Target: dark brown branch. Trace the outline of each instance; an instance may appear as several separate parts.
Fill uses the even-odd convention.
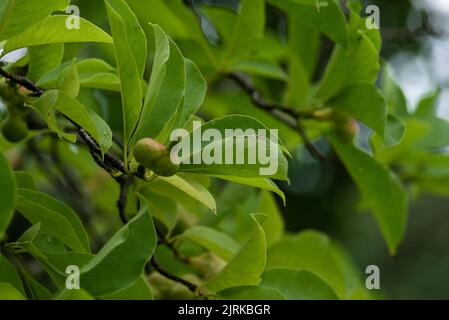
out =
[[[298,133],[303,141],[305,147],[314,158],[320,161],[326,160],[326,157],[320,153],[313,143],[309,139],[305,130],[301,124],[300,120],[313,119],[313,114],[306,112],[299,112],[288,107],[267,102],[252,84],[252,83],[242,75],[237,73],[231,73],[227,76],[237,83],[250,97],[253,104],[259,108],[271,114],[276,118],[287,125]]]
[[[189,258],[185,256],[182,255],[172,242],[167,239],[162,233],[159,228],[155,225],[156,232],[158,236],[159,240],[158,241],[158,245],[165,245],[173,254],[177,259],[187,264],[191,263],[190,262]]]
[[[133,183],[134,179],[132,177],[126,176],[120,176],[122,177],[116,179],[120,186],[120,189],[119,198],[117,202],[117,207],[119,211],[119,216],[123,224],[129,223],[126,214],[126,210],[127,198],[129,186]]]
[[[43,94],[44,90],[33,83],[33,82],[26,78],[21,76],[15,75],[13,75],[4,70],[5,69],[0,68],[0,75],[11,81],[20,85],[33,92],[33,96],[39,96]]]
[[[197,294],[198,285],[197,287],[197,285],[177,276],[169,272],[159,265],[156,260],[154,254],[150,261],[150,263],[151,267],[155,269],[155,270],[166,278],[181,284],[188,288],[192,293]]]

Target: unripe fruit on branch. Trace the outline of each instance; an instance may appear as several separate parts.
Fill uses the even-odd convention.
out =
[[[337,135],[341,140],[349,142],[352,141],[358,132],[359,131],[359,127],[356,120],[353,118],[349,118],[344,121],[339,123],[338,124],[336,130]]]
[[[27,137],[29,131],[25,122],[19,117],[14,117],[8,116],[1,126],[1,130],[3,135],[8,142],[16,143],[21,141]]]
[[[169,151],[167,150],[166,146],[150,138],[145,138],[138,141],[134,147],[133,151],[136,161],[147,169],[151,169],[155,173],[161,176],[171,176],[175,174],[179,169],[179,165],[176,165],[171,162]]]

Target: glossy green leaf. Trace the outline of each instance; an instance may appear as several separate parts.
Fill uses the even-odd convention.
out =
[[[282,215],[278,206],[272,194],[263,190],[260,194],[259,202],[254,212],[259,212],[266,215],[266,219],[263,225],[263,227],[266,237],[267,246],[268,248],[280,240],[285,231],[285,224]]]
[[[68,5],[70,0],[43,0],[31,3],[29,0],[5,0],[4,4],[3,13],[0,20],[0,41],[2,41],[12,37],[18,34],[47,17],[54,11],[63,11]]]
[[[26,298],[14,287],[11,284],[3,282],[0,282],[0,300],[26,300]]]
[[[186,77],[185,90],[182,105],[178,111],[177,114],[175,123],[174,128],[183,128],[194,114],[199,109],[203,102],[207,90],[207,86],[206,81],[203,77],[200,71],[192,61],[185,59],[185,69]]]
[[[198,226],[193,226],[184,231],[180,237],[183,239],[188,239],[193,241],[197,243],[207,249],[215,253],[219,256],[225,260],[228,260],[236,254],[240,247],[238,243],[233,239],[226,234],[211,228],[204,226],[196,225]]]
[[[56,15],[47,18],[27,29],[23,32],[16,36],[11,38],[5,43],[2,55],[4,55],[19,48],[58,43],[85,42],[93,42],[112,43],[112,38],[102,30],[88,21],[80,17],[80,29],[76,29],[70,30],[66,28],[67,15]]]
[[[393,255],[396,251],[397,247],[404,236],[407,218],[407,197],[404,189],[396,177],[370,156],[352,145],[348,143],[344,143],[334,138],[332,143],[342,161],[362,193],[364,203],[371,209],[381,230],[389,249]]]
[[[29,189],[35,191],[37,191],[37,189],[35,181],[32,174],[28,171],[15,171],[14,174],[17,185],[17,188]]]
[[[48,90],[40,98],[30,101],[30,105],[39,112],[42,117],[46,122],[50,129],[62,135],[62,130],[57,123],[56,118],[56,112],[59,112],[67,117],[87,131],[95,140],[99,145],[103,153],[106,153],[112,145],[112,134],[111,130],[105,121],[99,117],[96,113],[65,93],[57,90]]]
[[[43,193],[25,189],[19,189],[17,193],[18,197],[17,210],[23,215],[33,224],[41,223],[43,231],[47,233],[55,236],[75,250],[89,252],[90,248],[88,237],[86,232],[79,218],[74,211],[61,202]]]
[[[74,62],[73,61],[69,68],[68,68],[62,73],[58,79],[56,87],[53,88],[65,93],[68,96],[74,98],[78,96],[80,88],[80,83],[79,78],[78,71]]]
[[[273,192],[277,194],[283,201],[284,205],[286,204],[285,196],[281,189],[271,180],[267,178],[260,177],[254,178],[249,178],[237,176],[225,175],[212,175],[220,179],[240,184],[254,187]]]
[[[185,91],[186,81],[186,72],[196,72],[193,70],[186,69],[183,56],[176,44],[170,39],[160,27],[152,24],[155,50],[155,55],[153,61],[153,66],[144,104],[141,114],[135,137],[136,141],[142,138],[149,137],[156,138],[172,118],[177,111]],[[188,93],[187,102],[192,99],[191,92]],[[200,91],[194,94],[205,94]],[[188,107],[196,108],[195,104]],[[194,77],[200,77],[197,73]],[[195,95],[193,99],[199,99]],[[190,85],[195,85],[195,82]],[[192,81],[199,81],[195,79]]]
[[[283,180],[287,179],[288,162],[284,154],[284,149],[275,132],[271,132],[263,124],[253,117],[237,115],[231,115],[215,119],[195,128],[179,142],[175,151],[181,162],[180,172],[185,172],[215,175],[229,175],[249,178],[262,177]],[[203,135],[208,129],[214,129],[214,134],[209,137],[202,139]],[[211,158],[209,163],[204,162],[205,156]],[[263,156],[267,157],[265,165],[261,160]],[[195,144],[194,141],[199,141],[200,143]],[[260,146],[265,145],[265,150]],[[253,159],[249,160],[252,155]]]
[[[244,286],[242,287],[237,287],[226,289],[218,293],[218,297],[222,299],[229,300],[285,300],[285,298],[279,290],[271,288],[265,288],[258,286]]]
[[[334,300],[339,298],[331,287],[317,276],[310,272],[303,270],[283,268],[272,268],[265,271],[262,276],[262,280],[260,286],[266,288],[271,288],[279,290],[288,300]]]
[[[132,284],[128,287],[111,294],[105,295],[100,297],[100,299],[105,300],[153,300],[153,294],[148,284],[147,283],[145,277],[141,276]]]
[[[14,211],[15,197],[16,183],[10,165],[8,161],[0,150],[0,188],[3,192],[0,192],[0,238],[3,238],[3,235],[7,228],[12,218]]]
[[[60,43],[52,44],[31,47],[27,50],[30,57],[29,60],[27,78],[35,82],[36,82],[46,73],[60,64],[62,60],[64,52],[64,44]]]
[[[198,182],[194,180],[190,179],[186,179],[182,177],[176,175],[171,177],[160,177],[154,182],[147,186],[156,193],[166,190],[168,193],[163,194],[174,196],[175,192],[179,192],[188,197],[204,205],[215,213],[217,209],[216,206],[215,200],[208,190],[202,185]],[[179,198],[176,199],[180,200]]]
[[[386,104],[384,98],[375,86],[369,83],[358,83],[347,87],[337,96],[329,101],[328,104],[340,110],[344,110],[356,118],[364,123],[378,133],[383,139],[385,128],[387,115]]]
[[[322,100],[325,101],[338,94],[341,90],[350,85],[364,82],[373,83],[377,78],[380,67],[378,54],[378,50],[370,38],[365,33],[361,33],[357,41],[350,45],[348,51],[341,46],[337,45],[334,50],[326,68],[325,73],[319,85],[316,96]]]
[[[342,299],[349,299],[360,289],[362,285],[358,275],[349,268],[351,264],[336,245],[325,234],[315,231],[304,231],[296,235],[286,235],[281,241],[277,243],[268,250],[267,257],[267,268],[278,267],[298,269],[308,271],[319,277]]]
[[[242,55],[246,55],[253,45],[254,46],[255,42],[261,38],[263,34],[265,26],[265,4],[263,0],[242,0],[240,3],[239,13],[233,23],[229,41],[226,47],[224,66],[228,63],[227,59],[237,60]]]
[[[113,293],[131,285],[139,278],[143,271],[145,265],[152,255],[157,243],[157,238],[152,219],[144,199],[141,199],[141,208],[138,214],[115,234],[92,260],[81,269],[81,287],[86,290],[94,296],[100,296]]]
[[[125,155],[129,140],[138,122],[142,104],[142,92],[141,81],[146,60],[146,39],[143,34],[143,32],[134,15],[130,10],[127,4],[121,0],[106,0],[105,3],[114,41],[115,56],[121,85],[122,109],[124,131],[125,149]]]
[[[116,69],[103,60],[95,58],[88,59],[80,60],[75,63],[78,73],[79,83],[81,87],[102,89],[120,92],[120,80]],[[63,63],[57,67],[47,72],[37,83],[41,87],[46,89],[55,88],[59,79],[64,72],[71,66],[71,61]]]
[[[252,214],[256,227],[253,234],[246,244],[242,246],[240,250],[233,259],[231,259],[225,267],[216,275],[206,282],[205,287],[212,292],[218,292],[228,288],[248,285],[257,285],[260,281],[260,277],[266,264],[266,241],[264,232],[261,225],[263,222],[265,216],[261,214]]]
[[[269,0],[270,3],[281,8],[287,12],[294,12],[297,17],[312,27],[316,29],[344,47],[347,45],[348,39],[348,30],[346,20],[340,5],[337,0],[311,1],[285,0]]]
[[[20,293],[25,296],[25,291],[23,286],[22,281],[18,273],[12,264],[1,254],[0,255],[0,283],[7,283],[11,285],[13,287]]]
[[[59,201],[44,193],[32,190],[26,189],[18,189],[17,194],[20,196],[25,198],[29,201],[47,208],[65,217],[69,221],[78,237],[83,244],[84,250],[82,251],[90,252],[90,248],[89,239],[87,233],[84,228],[80,219],[76,213],[70,208],[62,202]]]

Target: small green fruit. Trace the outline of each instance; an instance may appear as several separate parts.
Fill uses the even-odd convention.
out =
[[[350,118],[343,122],[340,122],[336,130],[336,134],[338,135],[341,140],[349,142],[352,141],[357,134],[359,130],[359,127],[355,119],[351,118]]]
[[[146,168],[151,169],[155,173],[161,176],[171,176],[175,174],[179,169],[179,165],[176,165],[171,162],[169,151],[167,150],[166,146],[150,138],[145,138],[138,141],[135,146],[133,151],[135,159],[138,163],[142,165]]]
[[[21,141],[27,137],[29,132],[27,125],[21,118],[12,117],[8,116],[5,121],[2,125],[1,129],[2,133],[6,140],[10,141],[8,142],[16,143]]]
[[[151,169],[157,174],[161,176],[167,177],[175,175],[176,173],[179,169],[179,165],[177,165],[173,164],[171,160],[169,155],[166,155],[156,161],[154,165]]]
[[[147,168],[154,166],[155,162],[167,154],[167,149],[164,145],[150,138],[145,138],[138,141],[135,146],[133,151],[136,161],[142,165]]]

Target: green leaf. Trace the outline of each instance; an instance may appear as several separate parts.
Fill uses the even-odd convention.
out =
[[[102,30],[88,21],[80,17],[80,29],[76,29],[70,30],[66,28],[67,15],[56,15],[47,18],[27,29],[20,34],[10,39],[5,43],[4,48],[3,55],[20,48],[29,47],[47,44],[79,42],[93,42],[112,43],[112,38]]]
[[[130,8],[126,1],[120,0],[106,0],[108,10],[114,10],[120,17],[123,21],[126,32],[126,41],[127,41],[133,57],[137,65],[140,77],[142,78],[144,73],[147,59],[147,42],[145,34],[137,18],[134,13]]]
[[[196,127],[177,144],[178,150],[174,151],[181,161],[180,172],[187,172],[212,175],[228,175],[248,178],[261,177],[283,180],[287,180],[288,163],[277,135],[274,131],[271,136],[269,129],[256,119],[248,116],[231,115],[215,119]],[[218,132],[219,136],[214,135],[195,145],[194,141],[202,140],[203,134],[209,129],[215,129],[213,133]],[[264,165],[259,157],[264,154],[270,160]],[[211,156],[211,163],[204,163],[203,155]],[[256,136],[259,132],[264,132],[266,137]],[[254,156],[254,164],[249,161],[250,155]],[[261,149],[261,144],[265,144],[266,152]],[[233,134],[229,134],[229,130],[233,130]],[[244,142],[251,139],[251,143]]]
[[[220,272],[206,282],[205,287],[212,292],[218,292],[228,288],[243,286],[257,285],[260,281],[260,276],[265,268],[266,258],[266,243],[264,230],[261,225],[264,219],[264,215],[260,214],[251,214],[256,225],[255,231],[245,245],[241,247],[240,251],[236,255]]]
[[[280,240],[284,232],[285,224],[282,215],[274,198],[273,195],[263,190],[260,194],[259,202],[255,211],[262,213],[266,215],[266,219],[263,225],[263,227],[266,237],[267,246],[268,248]]]
[[[142,104],[142,92],[141,81],[146,60],[146,39],[143,34],[143,32],[134,15],[129,8],[128,5],[121,0],[105,0],[105,3],[114,41],[114,45],[117,67],[120,79],[122,100],[122,113],[123,117],[125,153],[126,154],[129,141],[138,122]]]
[[[387,120],[385,130],[385,135],[384,139],[377,135],[376,134],[371,137],[370,142],[374,150],[374,153],[376,153],[378,149],[384,146],[387,147],[391,147],[397,145],[401,140],[404,136],[406,131],[405,123],[401,120],[395,116],[391,114],[387,115]]]
[[[278,289],[269,288],[265,288],[258,286],[245,286],[241,287],[237,287],[226,289],[218,293],[219,298],[227,300],[285,300],[285,298]]]
[[[338,44],[333,52],[317,91],[316,97],[324,101],[328,100],[339,93],[347,86],[363,82],[373,83],[377,78],[380,67],[378,51],[370,38],[365,33],[361,33],[358,40],[347,50]]]
[[[54,88],[66,94],[70,97],[75,98],[78,96],[80,88],[80,84],[78,72],[76,66],[74,62],[72,62],[71,66],[62,73],[58,79],[56,87]]]
[[[46,73],[56,67],[61,63],[63,57],[64,51],[64,44],[60,43],[52,44],[31,47],[27,50],[30,57],[29,60],[27,78],[35,82],[36,82]]]
[[[240,3],[239,13],[234,21],[229,42],[226,49],[225,55],[225,59],[237,60],[242,56],[246,56],[257,41],[262,38],[265,26],[265,4],[263,0],[242,0]],[[224,65],[226,65],[228,61],[224,60]]]
[[[83,289],[75,290],[70,290],[63,288],[60,292],[55,295],[54,300],[74,300],[78,301],[83,300],[94,300],[94,298],[88,293],[84,290]]]
[[[96,113],[65,93],[57,90],[47,90],[42,96],[37,99],[30,101],[30,105],[37,111],[38,111],[49,127],[52,131],[57,132],[60,136],[64,136],[62,130],[58,125],[56,121],[56,112],[59,112],[67,117],[84,129],[92,136],[99,145],[102,152],[106,153],[112,145],[112,134],[111,130],[105,121],[99,117]]]
[[[184,178],[176,175],[171,177],[160,177],[155,181],[145,186],[154,192],[159,193],[165,191],[167,191],[161,195],[169,195],[171,196],[176,195],[178,201],[180,201],[178,194],[181,193],[181,196],[188,197],[204,205],[215,213],[217,209],[216,206],[215,200],[208,190],[202,185],[198,182],[192,179]]]
[[[278,267],[298,269],[308,271],[319,277],[334,290],[341,299],[350,299],[354,294],[362,285],[357,275],[353,271],[349,269],[350,264],[338,248],[326,235],[316,231],[308,230],[295,235],[286,235],[284,238],[269,249],[267,255],[267,268]]]
[[[151,290],[144,277],[141,276],[132,284],[128,287],[111,294],[105,295],[100,297],[100,299],[105,300],[153,300],[153,294]]]
[[[423,97],[420,100],[414,113],[414,117],[415,116],[419,118],[428,118],[435,117],[436,115],[437,102],[441,94],[441,89],[439,88],[427,94]]]
[[[310,272],[303,270],[284,268],[271,268],[264,272],[262,276],[262,280],[260,286],[266,288],[278,289],[288,300],[334,300],[338,298],[334,290],[325,282],[317,276]]]
[[[40,205],[61,215],[65,217],[70,223],[81,242],[82,242],[84,250],[82,251],[90,252],[90,248],[89,239],[87,233],[84,228],[80,219],[76,213],[70,208],[62,202],[59,201],[44,193],[32,190],[26,189],[18,189],[17,194],[27,199],[27,201],[32,202],[37,205]]]
[[[43,193],[25,189],[18,189],[17,193],[18,197],[17,210],[23,215],[33,224],[41,222],[43,231],[55,236],[66,243],[73,249],[79,251],[90,252],[89,240],[86,232],[79,218],[74,211],[61,202]]]
[[[17,186],[17,188],[21,188],[28,189],[35,191],[37,191],[37,189],[33,176],[30,172],[26,171],[15,171],[14,174]]]
[[[108,90],[116,91],[120,91],[120,80],[118,76],[117,72],[114,68],[104,61],[100,59],[93,58],[80,61],[76,64],[76,66],[79,74],[80,84],[82,87],[103,89]]]
[[[0,282],[0,300],[26,300],[26,298],[14,287],[11,284],[3,282]]]
[[[364,123],[379,134],[383,139],[385,129],[387,114],[386,106],[384,98],[375,86],[369,83],[359,83],[347,87],[337,96],[329,101],[328,104],[337,109],[345,111]]]
[[[101,296],[113,293],[130,286],[139,278],[143,271],[145,265],[152,255],[157,243],[157,238],[152,219],[145,200],[141,197],[141,208],[136,216],[116,233],[90,262],[81,268],[81,287],[94,296]]]
[[[101,59],[93,58],[78,61],[75,63],[77,71],[78,71],[79,83],[81,87],[102,89],[120,92],[120,81],[116,69]],[[66,62],[49,71],[36,83],[41,87],[46,89],[55,88],[59,78],[71,66],[70,62]]]
[[[395,253],[397,247],[404,236],[407,218],[407,197],[405,191],[399,181],[390,172],[375,161],[372,157],[350,144],[341,142],[337,139],[333,138],[332,143],[345,166],[359,188],[362,194],[364,203],[371,209],[382,232],[391,254]]]
[[[0,10],[1,19],[0,20],[0,42],[16,35],[43,19],[49,16],[53,11],[61,11],[67,8],[69,1],[67,0],[42,0],[32,3],[28,0],[6,0],[3,5],[3,15]]]
[[[385,62],[382,69],[381,80],[381,88],[382,92],[386,99],[389,112],[395,115],[400,116],[404,116],[408,114],[406,98],[402,90],[398,85],[394,79],[391,68]]]
[[[300,19],[313,28],[324,34],[345,48],[348,42],[348,30],[346,20],[342,10],[340,6],[336,0],[313,1],[311,0],[302,1],[294,0],[269,0],[268,2],[282,9],[287,12],[292,12]]]
[[[184,231],[180,238],[183,239],[188,239],[195,242],[199,244],[205,248],[213,252],[222,258],[227,261],[236,254],[240,247],[238,243],[233,239],[226,234],[211,228],[204,226],[196,225],[198,226],[193,226]]]
[[[183,99],[182,104],[177,112],[174,128],[183,128],[200,107],[202,104],[206,94],[207,88],[206,81],[197,67],[191,60],[185,59],[185,69],[186,77],[185,90]]]
[[[16,248],[19,248],[25,251],[31,255],[37,260],[59,289],[64,288],[67,276],[66,271],[67,266],[71,265],[75,265],[81,268],[93,258],[93,254],[86,252],[67,251],[67,249],[63,242],[53,236],[44,232],[45,227],[42,227],[42,223],[37,223],[27,230],[16,242],[11,244]]]
[[[195,70],[186,69],[183,56],[176,44],[170,39],[158,25],[151,25],[153,30],[155,51],[152,71],[144,103],[136,133],[135,140],[147,137],[154,138],[158,136],[177,111],[185,92],[186,78],[186,71],[194,73]],[[196,105],[188,107],[196,108]],[[188,95],[187,99],[193,98]],[[198,79],[198,74],[194,75]]]
[[[0,190],[2,190],[0,193],[0,239],[2,239],[3,235],[7,228],[13,216],[15,200],[16,184],[10,165],[8,161],[0,150]]]
[[[18,273],[14,267],[4,256],[0,254],[0,283],[8,283],[21,293],[21,294],[25,296],[25,291],[23,287],[22,281]]]
[[[287,76],[286,72],[279,66],[267,60],[257,59],[240,59],[234,62],[229,68],[234,71],[246,73],[268,78],[280,80],[286,80]]]
[[[246,185],[270,191],[275,193],[283,200],[284,206],[286,203],[285,196],[281,189],[271,180],[267,178],[259,177],[253,178],[249,178],[237,176],[225,175],[212,175],[218,178],[224,180],[244,185]]]

